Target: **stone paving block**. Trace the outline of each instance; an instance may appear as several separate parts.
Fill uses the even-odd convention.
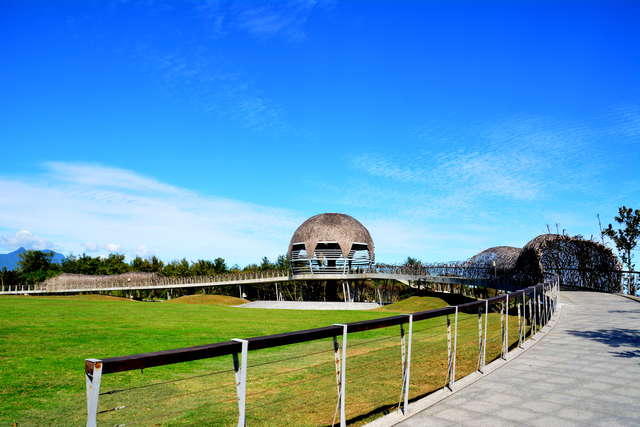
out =
[[[468,419],[470,415],[474,415],[470,411],[463,408],[447,408],[446,410],[439,412],[435,414],[438,418],[440,418],[454,422],[461,423]]]
[[[516,422],[526,422],[530,419],[535,418],[537,414],[521,407],[504,407],[495,412],[495,415],[508,420]]]
[[[543,415],[547,415],[556,412],[564,406],[560,403],[539,399],[531,399],[523,402],[520,406],[531,411]]]
[[[583,427],[584,425],[576,422],[564,419],[561,419],[556,416],[550,415],[552,416],[548,416],[527,420],[527,423],[533,426],[540,427]]]
[[[624,417],[605,416],[600,418],[596,420],[592,423],[593,426],[602,427],[638,427],[638,421],[630,418]]]
[[[514,426],[513,421],[500,419],[494,416],[483,416],[481,417],[477,417],[470,419],[466,420],[462,425],[469,427],[510,427]],[[523,424],[518,423],[519,426],[523,426],[527,424],[521,423]]]
[[[581,422],[586,423],[595,417],[595,413],[581,408],[565,407],[561,409],[555,414],[561,417]]]

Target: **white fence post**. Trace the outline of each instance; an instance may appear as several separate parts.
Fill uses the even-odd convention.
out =
[[[86,427],[97,427],[97,414],[99,399],[101,378],[102,374],[102,361],[95,359],[86,359],[85,366],[90,365],[92,366],[90,372],[85,372],[86,380],[87,415]]]
[[[449,363],[448,374],[448,385],[449,389],[453,391],[453,388],[455,384],[456,368],[457,335],[458,311],[458,306],[455,306],[454,322],[453,345],[452,347],[451,342],[451,328],[449,316],[447,314],[447,324],[448,346]]]
[[[484,345],[485,347],[485,341],[483,331],[484,329],[482,311],[483,311],[482,306],[478,306],[478,330],[479,350],[478,352],[479,356],[477,370],[483,373],[485,362],[484,358],[485,352]]]
[[[523,324],[521,314],[521,303],[517,303],[518,326],[518,347],[521,348],[523,347]]]
[[[243,339],[238,339],[236,338],[231,340],[241,343],[241,357],[239,362],[238,357],[238,353],[233,353],[233,358],[236,381],[236,389],[238,400],[238,427],[244,427],[246,424],[246,394],[247,370],[248,348],[248,341]]]
[[[483,352],[482,356],[483,362],[483,371],[484,369],[484,364],[486,364],[486,345],[487,335],[488,325],[489,307],[488,300],[485,300],[485,315],[484,324],[483,345]]]
[[[509,295],[507,292],[506,297],[506,301],[504,304],[505,307],[504,322],[503,338],[502,359],[507,360],[509,344]]]
[[[339,402],[340,418],[340,427],[346,427],[346,370],[347,342],[348,326],[345,324],[334,324],[334,326],[340,326],[343,328],[342,337],[342,344],[340,366]]]
[[[408,342],[405,343],[405,336],[403,328],[401,323],[401,335],[402,355],[403,377],[403,384],[402,388],[403,394],[403,413],[405,416],[408,412],[408,403],[410,383],[411,351],[412,353],[412,337],[413,315],[409,314]]]
[[[542,322],[541,303],[541,296],[539,293],[537,296],[537,303],[536,314],[538,318],[538,322],[539,328],[537,329],[541,329],[542,327]]]
[[[537,312],[537,304],[536,306],[537,300],[537,295],[536,288],[534,285],[533,302],[533,315],[532,313],[533,319],[534,333],[537,332],[538,321]]]

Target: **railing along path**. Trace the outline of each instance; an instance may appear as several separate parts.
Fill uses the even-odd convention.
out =
[[[419,364],[414,366],[412,374],[412,345],[414,341],[414,325],[422,320],[446,317],[447,354],[447,375],[446,386],[453,391],[456,380],[456,364],[458,348],[459,314],[477,313],[478,332],[477,341],[477,371],[483,373],[486,361],[489,314],[492,310],[500,315],[500,357],[507,359],[510,345],[509,322],[512,312],[517,312],[517,339],[514,344],[520,347],[527,338],[526,333],[529,324],[529,338],[547,323],[556,309],[559,284],[558,279],[554,278],[537,285],[491,298],[432,310],[304,330],[227,341],[192,347],[102,359],[85,359],[87,409],[87,426],[92,427],[97,425],[99,415],[125,409],[126,405],[99,410],[99,396],[121,391],[99,392],[103,375],[232,355],[235,378],[237,413],[237,426],[247,425],[247,402],[255,395],[247,394],[247,370],[250,353],[266,349],[331,338],[333,342],[335,369],[335,412],[332,420],[345,427],[347,420],[347,372],[349,336],[361,332],[396,326],[400,326],[400,356],[401,375],[398,380],[401,391],[397,404],[398,410],[405,414],[408,410],[412,375],[421,375]],[[270,420],[276,419],[281,413],[266,413]],[[466,316],[465,327],[473,320],[473,316]],[[382,369],[379,364],[373,363],[374,369]],[[318,392],[313,390],[315,399],[319,399]],[[392,372],[382,373],[388,376],[396,375]],[[309,379],[316,381],[317,376]],[[307,380],[303,377],[298,382]]]

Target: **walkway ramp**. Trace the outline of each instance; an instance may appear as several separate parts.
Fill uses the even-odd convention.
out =
[[[617,295],[585,292],[562,292],[559,301],[561,305],[560,316],[554,328],[533,347],[505,365],[466,388],[455,393],[431,407],[410,417],[397,425],[404,426],[612,426],[640,426],[640,303]]]

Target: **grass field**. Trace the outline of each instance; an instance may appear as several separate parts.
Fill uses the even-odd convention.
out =
[[[99,358],[198,345],[236,338],[242,338],[387,316],[391,311],[315,311],[243,309],[188,299],[187,303],[135,302],[123,299],[97,296],[51,297],[22,297],[4,296],[0,301],[0,425],[83,425],[85,417],[83,359],[91,357]],[[101,389],[105,391],[126,390],[101,396],[100,409],[123,408],[99,415],[100,425],[232,425],[236,414],[235,392],[232,358],[219,358],[104,376]],[[247,417],[250,425],[331,425],[336,403],[336,388],[332,340],[318,341],[249,353]],[[399,398],[401,377],[399,327],[394,327],[349,335],[347,371],[348,417],[359,424],[392,408]],[[447,354],[446,319],[439,318],[414,323],[411,397],[418,397],[443,386],[446,379]],[[477,316],[460,314],[458,352],[458,378],[477,369]],[[489,315],[488,361],[498,356],[500,323],[498,313]],[[434,297],[402,303],[395,309],[400,312],[417,307],[445,306],[446,302]],[[510,318],[510,339],[515,341],[517,320]]]

